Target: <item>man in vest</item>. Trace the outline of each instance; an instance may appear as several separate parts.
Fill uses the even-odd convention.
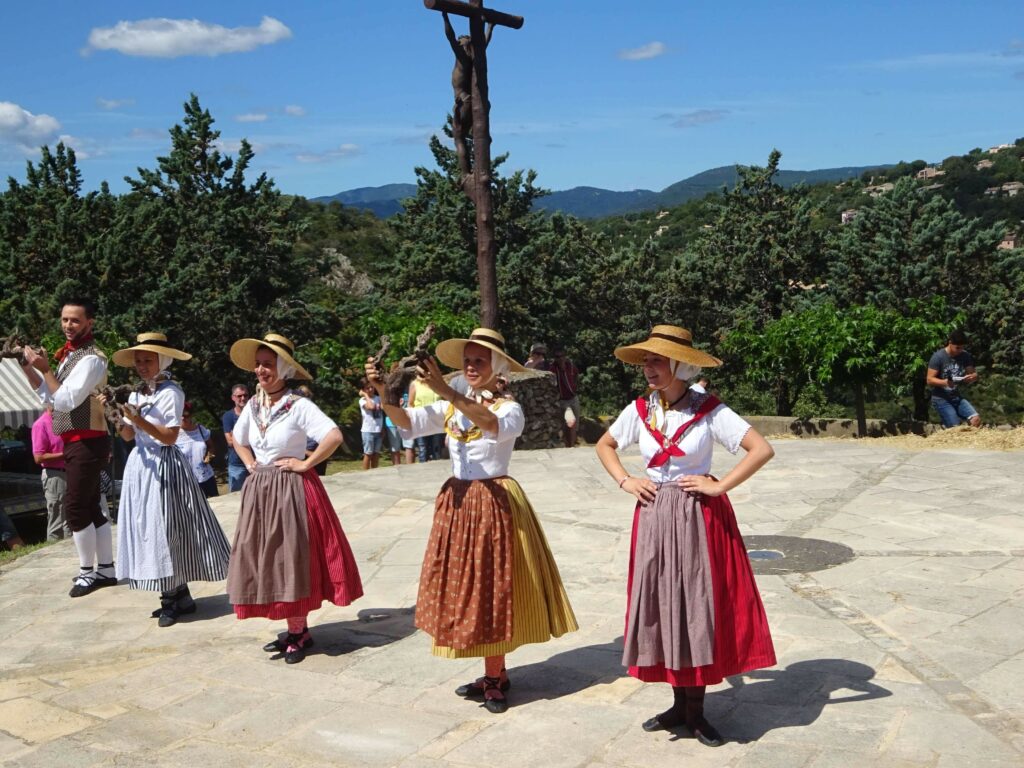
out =
[[[66,522],[71,530],[80,561],[80,574],[74,578],[70,597],[80,597],[102,587],[115,585],[111,526],[100,510],[100,474],[110,455],[110,443],[102,406],[94,391],[106,384],[107,359],[93,341],[95,304],[88,298],[74,298],[65,302],[61,311],[61,328],[67,343],[54,356],[60,363],[54,374],[45,350],[35,351],[26,347],[22,368],[30,384],[37,392],[44,403],[53,404],[53,432],[63,440],[66,481],[67,485],[64,503]]]

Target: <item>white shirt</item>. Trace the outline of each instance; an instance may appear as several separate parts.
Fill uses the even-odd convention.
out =
[[[158,384],[154,394],[144,395],[138,392],[132,392],[129,396],[128,403],[138,408],[140,416],[154,425],[168,427],[180,427],[185,398],[183,391],[178,384],[172,381],[165,381]],[[148,451],[157,451],[166,445],[138,428],[134,428],[136,448]],[[79,369],[76,365],[73,375]]]
[[[374,396],[371,401],[368,397],[362,396],[359,401],[360,410],[362,417],[361,432],[378,433],[382,431],[383,423],[383,411],[380,407],[381,404],[379,396]],[[377,406],[377,410],[367,410],[367,406],[373,404]]]
[[[525,426],[525,418],[520,403],[505,400],[493,408],[498,420],[497,433],[483,432],[481,437],[463,443],[446,435],[446,442],[451,456],[453,477],[463,480],[478,480],[504,476],[508,474],[508,469],[516,438],[522,434]],[[440,400],[435,403],[420,407],[405,409],[411,421],[411,429],[399,429],[403,439],[408,439],[445,432],[445,417],[450,405],[448,401]],[[452,419],[452,427],[462,430],[471,430],[474,426],[470,419],[456,409]]]
[[[714,441],[735,454],[751,425],[722,403],[689,428],[679,444],[685,455],[680,457],[670,456],[669,461],[659,467],[648,467],[646,471],[651,480],[658,483],[674,480],[685,475],[704,475],[710,471]],[[619,451],[637,442],[646,465],[661,448],[642,423],[634,401],[632,402],[624,409],[611,427],[609,431]],[[648,399],[649,415],[655,414],[657,427],[665,437],[670,439],[679,427],[694,416],[696,409],[669,410],[667,416],[661,406],[658,393],[654,391]]]
[[[197,425],[196,429],[192,430],[180,429],[177,437],[176,445],[185,457],[192,469],[197,481],[201,483],[213,477],[215,473],[210,464],[204,461],[208,449],[206,444],[211,432],[201,425]]]
[[[80,359],[65,380],[56,391],[50,393],[45,377],[40,374],[42,380],[36,391],[42,402],[52,404],[55,410],[68,413],[83,403],[97,387],[102,385],[106,375],[107,363],[104,358],[91,353]],[[59,374],[67,361],[62,361],[55,375]]]
[[[253,415],[254,398],[244,407],[232,432],[236,444],[251,448],[258,465],[271,465],[276,459],[289,458],[304,460],[307,436],[320,444],[337,425],[328,417],[308,398],[296,397],[288,413],[277,418],[262,436]],[[272,406],[271,415],[278,413],[290,399],[293,393],[289,391]]]

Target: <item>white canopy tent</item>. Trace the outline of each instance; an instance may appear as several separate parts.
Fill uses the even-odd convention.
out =
[[[0,361],[0,428],[17,428],[23,426],[31,426],[44,409],[38,397],[29,385],[16,360],[3,357]]]

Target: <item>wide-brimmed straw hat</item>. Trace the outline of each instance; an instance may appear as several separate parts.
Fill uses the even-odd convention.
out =
[[[658,325],[653,327],[647,339],[639,343],[620,347],[614,350],[614,356],[628,364],[643,365],[645,353],[654,353],[670,359],[703,367],[715,367],[721,365],[722,361],[700,350],[693,347],[691,331],[680,327],[668,325]]]
[[[236,341],[230,348],[230,358],[237,367],[251,373],[255,367],[255,354],[259,347],[264,346],[273,351],[295,369],[295,374],[290,378],[312,380],[313,377],[293,358],[295,346],[287,337],[273,333],[267,333],[263,339],[257,339],[247,338]]]
[[[509,355],[505,348],[505,340],[501,333],[487,328],[477,328],[470,334],[469,338],[448,339],[438,344],[436,351],[437,358],[448,367],[459,369],[463,368],[463,351],[466,344],[475,343],[488,348],[498,353],[506,359],[512,372],[524,372],[528,370]]]
[[[135,346],[116,351],[111,358],[114,364],[124,367],[134,367],[134,352],[139,351],[145,351],[167,356],[177,360],[187,361],[191,359],[192,355],[174,348],[168,343],[166,335],[162,333],[150,332],[137,334],[137,342]]]

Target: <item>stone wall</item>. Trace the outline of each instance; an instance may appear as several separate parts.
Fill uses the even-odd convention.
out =
[[[512,373],[508,375],[510,391],[523,408],[526,420],[524,433],[516,442],[516,449],[541,449],[557,447],[563,444],[562,439],[563,411],[558,406],[557,402],[559,393],[554,375],[550,372],[530,370],[522,373]]]

